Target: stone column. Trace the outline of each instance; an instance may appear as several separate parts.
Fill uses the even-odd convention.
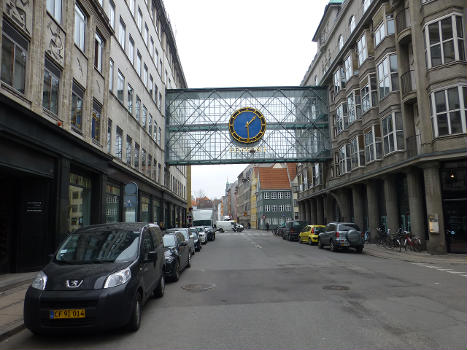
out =
[[[421,239],[423,245],[425,245],[425,234],[426,230],[424,217],[423,198],[424,189],[422,187],[421,177],[422,175],[416,168],[412,168],[407,171],[406,176],[407,178],[408,196],[410,215],[411,230],[413,234]]]
[[[370,182],[366,184],[367,188],[367,192],[368,214],[369,230],[371,234],[371,242],[375,242],[376,238],[378,235],[377,228],[380,222],[379,214],[378,201],[378,194],[380,191],[375,182]]]
[[[345,189],[339,191],[337,195],[339,208],[340,209],[341,219],[343,221],[351,221],[351,207],[349,195],[348,191]]]
[[[306,200],[305,201],[305,221],[308,223],[310,223],[310,200],[308,199]]]
[[[313,224],[317,224],[317,220],[316,205],[316,200],[317,199],[313,198],[311,199],[310,200],[310,223]]]
[[[433,254],[442,254],[446,253],[446,245],[444,227],[444,221],[443,208],[439,170],[439,163],[430,163],[423,166],[423,171],[425,183],[426,210],[428,221],[429,239],[427,242],[427,250]],[[432,224],[430,225],[430,219],[432,220]]]
[[[362,231],[364,226],[363,208],[364,202],[363,203],[362,190],[362,186],[360,185],[353,185],[352,188],[353,213],[355,223],[359,226]]]
[[[316,202],[317,220],[317,224],[322,225],[326,224],[324,220],[323,200],[323,198],[322,196],[318,196],[317,198],[316,196]]]
[[[325,195],[323,200],[324,204],[324,221],[327,223],[335,220],[334,210],[333,203],[334,202],[331,194],[329,193],[326,195]]]
[[[386,208],[387,222],[388,229],[390,229],[391,233],[395,233],[399,229],[400,225],[399,211],[397,199],[397,188],[395,183],[395,179],[393,175],[389,175],[384,178],[384,191]]]
[[[304,206],[304,202],[303,200],[298,203],[299,207],[299,219],[301,220],[305,220],[305,216],[304,212],[305,214]]]

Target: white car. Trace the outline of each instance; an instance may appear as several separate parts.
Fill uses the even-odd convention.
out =
[[[198,227],[193,227],[189,229],[191,230],[192,229],[197,231],[199,239],[201,243],[202,244],[206,244],[208,240],[207,239],[207,235],[203,228],[202,230],[198,229]]]

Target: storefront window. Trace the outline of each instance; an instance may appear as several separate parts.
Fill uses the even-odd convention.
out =
[[[105,203],[105,222],[107,223],[120,222],[120,202],[121,194],[120,187],[113,184],[106,184]]]
[[[141,199],[141,214],[140,221],[143,222],[149,222],[150,220],[150,211],[149,209],[150,205],[150,200],[148,196],[143,196],[142,194]]]
[[[91,179],[76,174],[70,173],[69,186],[69,202],[70,204],[68,230],[71,232],[81,227],[90,225],[91,221]]]
[[[138,186],[134,183],[130,183],[125,185],[124,196],[124,201],[123,203],[124,207],[124,222],[136,222],[138,203]]]
[[[154,223],[158,224],[160,223],[161,215],[161,210],[160,201],[158,200],[153,199],[152,201],[153,217]]]

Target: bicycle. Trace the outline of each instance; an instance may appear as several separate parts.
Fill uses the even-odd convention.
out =
[[[408,231],[404,231],[405,236],[404,238],[403,245],[405,249],[406,250],[407,250],[407,246],[409,246],[409,249],[413,251],[419,252],[422,251],[422,244],[420,238],[416,237],[414,238],[410,232]]]

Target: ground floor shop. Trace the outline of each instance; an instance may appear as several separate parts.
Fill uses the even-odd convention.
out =
[[[322,224],[332,221],[352,221],[356,223],[365,231],[369,231],[371,239],[375,240],[377,236],[376,228],[382,226],[394,233],[400,229],[410,231],[422,240],[428,251],[435,253],[451,252],[456,253],[467,253],[466,216],[466,159],[449,160],[428,162],[415,166],[402,169],[396,172],[372,178],[346,186],[328,190],[322,189],[318,190],[307,198],[303,198],[299,200],[301,218],[311,223]]]
[[[6,106],[0,106],[0,209],[0,273],[32,271],[40,268],[48,262],[48,257],[67,234],[80,227],[91,224],[118,222],[124,221],[129,222],[141,221],[146,222],[155,222],[166,228],[186,225],[186,202],[170,192],[164,187],[126,168],[111,157],[61,129],[25,111],[22,117],[18,117],[19,111]]]

